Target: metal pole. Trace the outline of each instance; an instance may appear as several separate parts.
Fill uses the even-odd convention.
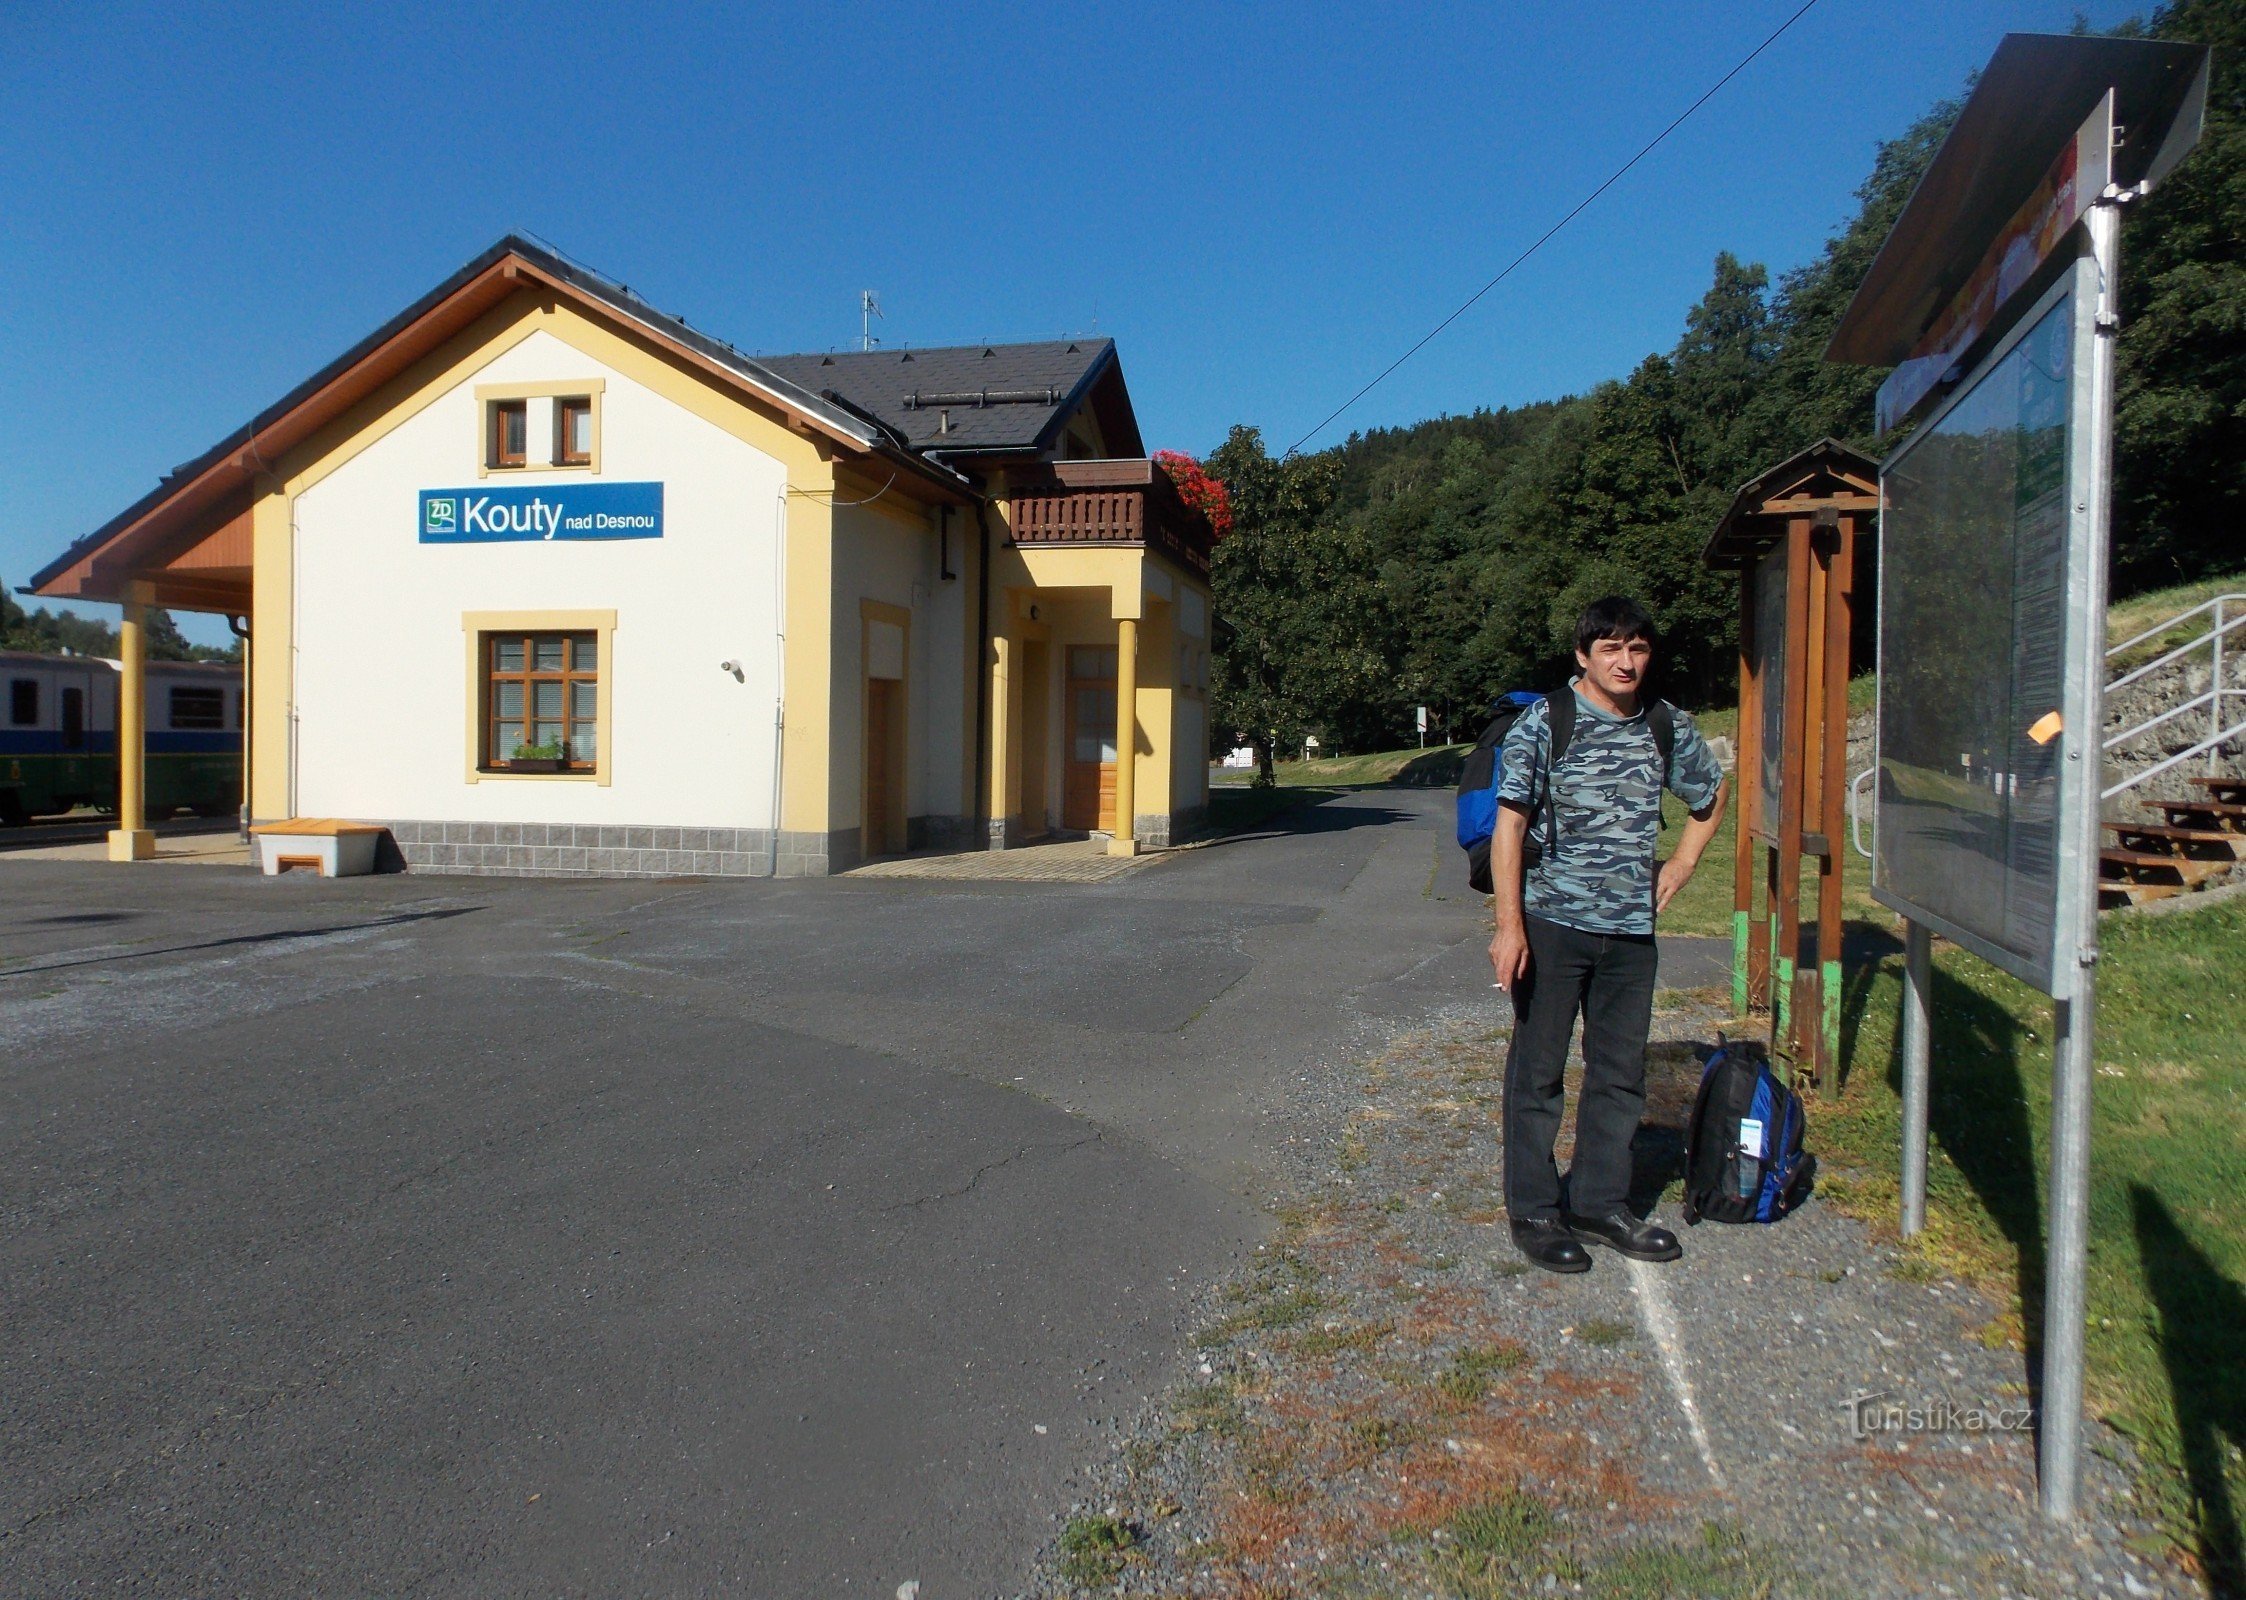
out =
[[[1930,932],[1922,923],[1905,919],[1905,988],[1902,1015],[1902,1121],[1900,1234],[1913,1237],[1924,1229],[1928,1134],[1928,1108],[1931,1020]]]
[[[2219,776],[2222,770],[2219,737],[2223,728],[2224,702],[2224,651],[2225,603],[2222,596],[2216,599],[2212,644],[2212,665],[2210,713],[2210,742],[2207,758],[2207,772],[2209,776]]]
[[[2072,1521],[2077,1507],[2084,1371],[2088,1198],[2097,946],[2097,868],[2101,830],[2103,700],[2115,339],[2118,331],[2119,204],[2110,189],[2086,217],[2097,294],[2088,379],[2089,419],[2080,510],[2088,520],[2081,567],[2069,575],[2070,625],[2078,686],[2076,727],[2061,734],[2067,743],[2063,781],[2074,803],[2063,806],[2062,869],[2072,880],[2061,900],[2074,925],[2062,931],[2061,952],[2072,946],[2071,969],[2054,973],[2055,1031],[2047,1236],[2048,1250],[2039,1449],[2040,1505],[2049,1520]]]

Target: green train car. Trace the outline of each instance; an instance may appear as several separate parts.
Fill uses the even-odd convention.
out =
[[[86,805],[113,811],[118,803],[116,720],[122,664],[103,658],[0,651],[0,824],[12,826]],[[150,662],[147,666],[146,808],[150,819],[162,818],[183,810],[214,817],[235,814],[242,801],[243,687],[241,667],[225,663]]]

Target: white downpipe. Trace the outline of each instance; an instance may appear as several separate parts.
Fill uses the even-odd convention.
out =
[[[299,704],[301,634],[300,611],[301,579],[298,497],[292,496],[289,503],[290,525],[290,642],[286,704],[286,798],[288,819],[299,816]]]
[[[770,818],[771,854],[768,876],[777,877],[781,844],[786,678],[786,641],[788,498],[784,485],[775,500],[774,580],[773,594],[774,616],[775,687]]]

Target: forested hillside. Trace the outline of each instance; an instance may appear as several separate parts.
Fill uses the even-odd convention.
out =
[[[1664,690],[1688,706],[1731,700],[1737,581],[1705,570],[1699,552],[1737,487],[1769,464],[1829,434],[1879,456],[1899,441],[1874,435],[1870,402],[1885,371],[1824,364],[1830,333],[1957,109],[1944,102],[1879,151],[1850,221],[1815,260],[1772,281],[1764,267],[1721,255],[1674,348],[1584,395],[1363,433],[1320,453],[1275,460],[1256,428],[1237,426],[1206,464],[1231,490],[1235,530],[1218,548],[1213,572],[1225,628],[1215,685],[1215,741],[1243,732],[1289,751],[1313,731],[1333,750],[1389,748],[1412,740],[1414,706],[1427,704],[1449,737],[1470,736],[1497,692],[1564,681],[1571,619],[1585,600],[1619,589],[1653,607],[1664,628]],[[2246,267],[2246,58],[2246,0],[2181,0],[2140,30],[2217,46],[2206,136],[2198,152],[2126,222],[2115,523],[2117,594],[2246,566]]]

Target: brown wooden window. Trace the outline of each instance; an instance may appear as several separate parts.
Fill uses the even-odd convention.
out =
[[[486,744],[483,767],[493,771],[591,771],[597,765],[598,635],[589,632],[484,635]]]
[[[526,464],[527,438],[527,400],[494,401],[489,408],[489,433],[486,464],[491,467],[520,467]]]
[[[582,396],[558,398],[554,403],[555,433],[553,460],[558,465],[586,465],[591,462],[593,445],[593,416],[591,398]]]

